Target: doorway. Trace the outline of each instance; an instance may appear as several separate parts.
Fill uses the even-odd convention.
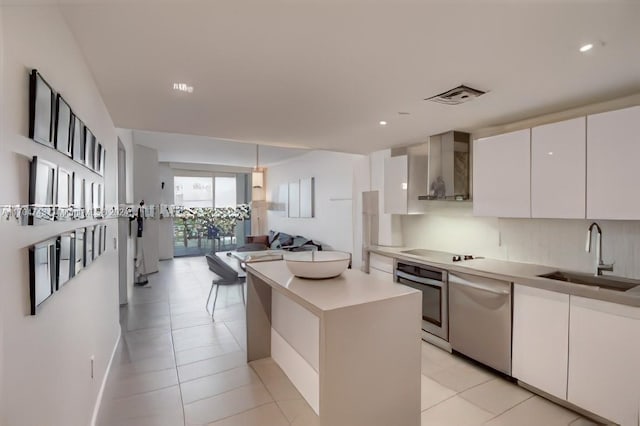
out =
[[[122,217],[119,213],[118,218],[118,263],[119,301],[121,306],[128,304],[128,287],[129,265],[128,257],[129,245],[129,221],[127,217]],[[119,137],[118,139],[118,149],[117,164],[118,176],[117,196],[119,208],[127,204],[126,195],[127,182],[126,163],[126,150]]]

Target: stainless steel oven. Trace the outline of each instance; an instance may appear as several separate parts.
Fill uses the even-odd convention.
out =
[[[422,292],[422,327],[423,331],[429,333],[447,341],[449,337],[448,314],[448,279],[446,270],[425,265],[402,260],[396,260],[394,271],[394,280],[399,283],[412,287]]]

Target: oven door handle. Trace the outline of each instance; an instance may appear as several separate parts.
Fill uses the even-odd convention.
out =
[[[472,282],[456,276],[454,275],[449,275],[449,283],[451,284],[463,286],[490,293],[500,295],[509,295],[510,291],[506,289],[495,288]]]
[[[402,271],[396,270],[396,276],[414,282],[422,284],[434,286],[442,288],[443,286],[443,282],[427,278],[417,276],[406,273]]]

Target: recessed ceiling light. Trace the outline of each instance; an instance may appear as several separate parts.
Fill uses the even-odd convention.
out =
[[[386,126],[388,123],[386,121],[382,120],[383,121],[379,121],[379,125],[384,126]]]
[[[398,115],[409,115],[412,113],[404,111],[400,111],[399,113],[398,111]]]
[[[194,87],[189,85],[185,83],[173,83],[173,90],[189,93],[193,93],[194,89]]]
[[[579,50],[582,53],[584,53],[590,50],[594,47],[593,44],[589,43],[590,44],[586,44],[580,47]]]

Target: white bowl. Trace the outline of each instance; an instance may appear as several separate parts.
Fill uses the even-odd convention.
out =
[[[341,274],[349,265],[351,258],[350,253],[335,251],[308,251],[304,252],[294,252],[284,254],[284,260],[290,272],[297,277],[313,279],[323,279],[335,277]]]

